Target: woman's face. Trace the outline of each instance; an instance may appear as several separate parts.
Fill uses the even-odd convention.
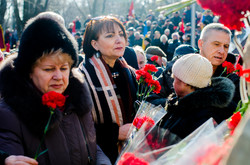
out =
[[[42,93],[46,93],[50,91],[54,91],[59,93],[63,93],[67,87],[68,86],[70,69],[71,68],[69,62],[63,58],[63,60],[59,60],[58,56],[48,55],[50,56],[45,56],[41,61],[37,63],[33,69],[33,72],[29,75],[32,80],[34,84]],[[68,56],[68,54],[62,53],[59,56]]]
[[[108,60],[115,60],[124,55],[125,45],[126,41],[122,30],[117,24],[114,24],[114,31],[111,30],[107,31],[106,27],[100,34],[97,41],[96,40],[92,40],[91,45],[98,51],[100,51],[102,56],[105,61]]]

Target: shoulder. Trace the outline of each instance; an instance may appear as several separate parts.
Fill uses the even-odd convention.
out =
[[[20,130],[18,126],[20,126],[20,121],[17,116],[6,103],[2,100],[0,100],[0,129],[4,130],[8,130],[9,131],[14,132],[20,135]]]

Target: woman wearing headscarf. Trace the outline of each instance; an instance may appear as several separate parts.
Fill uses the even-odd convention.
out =
[[[58,21],[47,16],[39,16],[28,21],[21,38],[18,55],[7,59],[0,70],[0,93],[1,97],[0,104],[0,140],[1,160],[1,164],[13,164],[17,163],[24,164],[55,165],[64,164],[62,165],[97,164],[103,163],[107,158],[96,144],[96,136],[91,111],[93,104],[87,84],[81,75],[79,77],[79,71],[73,68],[77,66],[78,59],[77,54],[77,44],[73,37],[62,24]],[[45,127],[48,122],[50,115],[49,108],[42,103],[42,96],[52,91],[65,96],[66,100],[64,105],[60,107],[56,107],[48,127],[48,133],[44,133]],[[39,153],[44,152],[35,160],[29,158],[34,158],[37,152],[39,145],[41,145]]]
[[[92,113],[95,123],[97,134],[97,142],[104,152],[110,159],[113,164],[118,156],[118,150],[117,143],[126,139],[127,137],[128,131],[132,121],[135,114],[134,103],[136,99],[136,91],[137,85],[134,72],[122,57],[124,53],[125,47],[127,40],[125,29],[121,22],[117,18],[109,16],[102,17],[98,17],[91,20],[87,25],[84,37],[83,48],[85,55],[85,64],[79,66],[86,77],[91,91],[92,97],[94,101],[95,109]]]

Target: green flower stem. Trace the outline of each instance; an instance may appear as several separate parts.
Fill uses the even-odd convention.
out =
[[[226,66],[220,76],[220,77],[227,71],[227,67]]]
[[[48,121],[45,127],[43,136],[40,143],[35,155],[34,159],[37,160],[38,157],[48,151],[48,150],[47,148],[44,152],[43,150],[39,155],[39,152],[44,141],[46,133],[47,133],[50,122],[53,114],[54,114],[54,111],[51,107],[50,110],[50,116]]]

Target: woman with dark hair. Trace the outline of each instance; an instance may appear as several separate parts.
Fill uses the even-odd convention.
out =
[[[85,55],[85,64],[80,65],[80,68],[86,77],[91,91],[92,97],[94,101],[95,109],[92,113],[95,122],[97,137],[97,142],[104,152],[110,159],[113,164],[118,156],[118,148],[117,143],[126,139],[127,137],[128,131],[132,121],[135,114],[135,110],[133,104],[136,99],[136,91],[137,85],[133,69],[129,66],[123,58],[125,47],[127,40],[125,29],[121,22],[117,18],[109,16],[105,16],[103,17],[98,17],[91,20],[87,25],[84,37],[83,48]]]
[[[86,82],[78,71],[80,70],[72,69],[78,64],[77,43],[73,37],[61,23],[52,17],[39,15],[28,21],[21,38],[18,55],[4,61],[0,71],[0,155],[0,164],[24,164],[57,165],[61,164],[66,165],[93,164],[110,164],[108,159],[96,144],[96,135],[93,120],[91,114],[93,107],[92,99]],[[42,100],[44,94],[48,94],[48,92],[57,93],[57,95],[64,95],[66,98],[65,104],[54,108],[53,115],[50,121],[51,113],[49,107],[45,106]],[[37,156],[37,153],[44,153],[35,159],[30,159]],[[49,129],[45,135],[45,127]]]

